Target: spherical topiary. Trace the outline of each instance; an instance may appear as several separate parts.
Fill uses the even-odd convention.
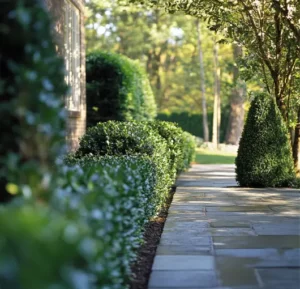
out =
[[[57,57],[55,46],[52,39],[52,29],[48,11],[46,10],[44,0],[6,0],[1,2],[0,17],[0,72],[1,76],[0,85],[0,112],[1,116],[0,125],[1,129],[0,146],[0,202],[6,199],[7,193],[17,193],[25,190],[27,195],[46,191],[55,159],[60,153],[64,142],[64,130],[65,118],[63,97],[67,91],[64,79],[64,69],[63,60]]]
[[[280,112],[273,98],[267,94],[261,93],[256,96],[251,105],[246,122],[240,143],[236,160],[236,177],[237,181],[241,186],[258,187],[272,187],[288,185],[290,181],[294,179],[295,175],[289,138],[287,129]]]

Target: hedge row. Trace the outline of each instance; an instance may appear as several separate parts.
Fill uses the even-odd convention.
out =
[[[156,181],[155,176],[155,168],[149,160],[143,158],[127,157],[112,157],[90,158],[81,159],[78,165],[72,165],[63,168],[55,190],[51,194],[48,206],[35,204],[12,204],[0,211],[0,284],[3,289],[21,288],[28,289],[63,288],[67,289],[106,288],[122,289],[127,288],[130,272],[130,263],[135,259],[135,250],[139,246],[145,222],[154,214],[153,193]]]
[[[89,127],[93,126],[100,122],[111,120],[129,121],[132,120],[148,120],[156,118],[156,105],[154,96],[146,73],[138,62],[130,59],[125,56],[117,54],[102,52],[93,52],[87,56],[86,67],[87,91],[87,122]]]
[[[166,122],[155,121],[141,122],[134,121],[128,122],[108,121],[89,128],[81,140],[79,148],[72,158],[79,159],[86,156],[143,156],[147,156],[155,165],[157,172],[157,186],[156,190],[157,196],[156,200],[158,208],[164,202],[169,188],[173,183],[177,174],[187,168],[192,160],[195,150],[195,142],[194,137],[184,131],[175,124]]]
[[[169,114],[167,113],[159,113],[156,118],[159,120],[177,123],[183,130],[188,132],[195,136],[203,138],[203,119],[201,113],[178,112],[174,112]],[[226,106],[226,108],[222,109],[221,123],[220,132],[220,138],[222,144],[225,141],[226,133],[229,117],[229,110]],[[213,113],[208,113],[208,123],[210,131],[210,137],[212,137],[212,133]]]
[[[46,196],[42,195],[37,199],[32,198],[28,200],[20,198],[0,210],[0,283],[3,289],[19,288],[30,289],[62,288],[67,289],[103,288],[125,289],[130,279],[130,266],[135,259],[136,250],[140,244],[145,223],[155,214],[162,204],[175,178],[176,173],[187,167],[194,150],[193,137],[185,133],[173,124],[153,122],[111,122],[101,123],[88,131],[81,141],[80,147],[75,155],[69,155],[64,161],[60,160],[60,175],[53,179],[55,184]]]

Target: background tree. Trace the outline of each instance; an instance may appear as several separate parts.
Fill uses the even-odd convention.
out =
[[[137,6],[126,6],[118,5],[117,1],[101,1],[95,0],[88,3],[89,13],[87,19],[87,46],[89,52],[100,49],[104,51],[110,51],[124,54],[131,58],[140,60],[144,65],[149,75],[158,106],[159,112],[164,113],[184,112],[195,113],[205,113],[201,88],[203,83],[205,87],[206,106],[208,115],[213,114],[214,100],[214,89],[215,81],[213,72],[214,68],[213,59],[214,33],[209,30],[206,23],[201,23],[199,32],[201,33],[201,46],[203,54],[203,66],[205,70],[201,72],[199,65],[198,33],[194,18],[186,15],[171,15],[160,9],[147,9]],[[219,52],[220,58],[220,67],[222,67],[222,84],[220,92],[222,99],[221,109],[223,115],[229,113],[229,100],[231,96],[233,81],[233,54],[231,44],[220,44]],[[227,127],[227,118],[223,117],[222,127]],[[221,135],[223,140],[225,132],[222,131]],[[198,126],[202,126],[201,119]],[[212,121],[208,117],[208,122]]]
[[[234,61],[233,68],[233,84],[232,93],[230,99],[230,112],[228,125],[226,135],[226,143],[229,144],[238,145],[242,134],[242,130],[244,125],[244,117],[245,113],[244,109],[244,105],[246,93],[246,86],[244,82],[239,77],[239,68],[237,63],[242,55],[242,47],[236,44],[232,44],[233,50]]]
[[[201,92],[202,100],[202,107],[203,127],[203,138],[205,142],[209,142],[209,131],[207,115],[206,93],[205,90],[205,73],[203,61],[203,53],[201,39],[201,31],[200,22],[198,18],[196,21],[197,32],[198,44],[199,61],[200,77]]]
[[[280,110],[285,121],[288,126],[293,128],[293,133],[291,137],[298,134],[297,117],[297,112],[299,108],[297,101],[299,97],[297,90],[297,84],[299,80],[299,72],[300,66],[299,61],[300,41],[299,43],[300,19],[300,2],[297,0],[262,0],[258,1],[244,0],[227,0],[223,1],[213,0],[192,1],[178,0],[166,0],[168,1],[154,0],[143,1],[135,0],[129,2],[142,2],[152,5],[157,5],[165,8],[170,12],[182,11],[189,15],[192,15],[200,18],[209,19],[211,28],[216,31],[222,31],[229,37],[245,48],[244,67],[244,75],[246,79],[259,76],[266,89],[276,100],[277,105]],[[292,143],[293,149],[297,154],[299,159],[298,140],[294,139]],[[299,162],[295,158],[295,164],[299,166]]]

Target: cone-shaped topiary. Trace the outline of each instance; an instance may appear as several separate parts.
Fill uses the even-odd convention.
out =
[[[259,93],[252,102],[242,136],[236,160],[236,180],[241,186],[260,187],[269,187],[284,186],[288,185],[290,181],[294,179],[295,175],[290,144],[287,129],[280,112],[273,98],[264,93]]]

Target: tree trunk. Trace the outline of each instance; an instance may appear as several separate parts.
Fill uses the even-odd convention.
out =
[[[202,99],[202,106],[203,126],[203,138],[205,142],[209,142],[209,129],[208,125],[207,108],[206,100],[205,85],[205,76],[203,60],[203,54],[201,40],[201,33],[200,22],[198,18],[196,21],[197,31],[199,60],[200,76],[201,93]]]
[[[295,134],[293,146],[293,153],[294,163],[297,174],[300,174],[300,105],[298,109],[297,124],[295,130]]]
[[[214,61],[214,76],[215,80],[214,97],[214,102],[213,123],[213,137],[212,139],[213,145],[216,149],[217,148],[219,143],[220,143],[220,133],[221,113],[221,107],[220,88],[221,84],[220,83],[220,70],[218,56],[219,44],[217,43],[216,36],[215,38],[213,51]]]
[[[225,140],[227,144],[238,145],[240,140],[243,129],[244,123],[244,114],[245,116],[244,108],[244,104],[246,91],[246,87],[244,82],[239,81],[239,69],[237,65],[237,61],[240,56],[242,56],[242,47],[235,44],[233,44],[233,54],[235,63],[233,70],[233,80],[234,86],[231,97],[230,102],[230,113],[229,120],[226,133],[226,140]]]

